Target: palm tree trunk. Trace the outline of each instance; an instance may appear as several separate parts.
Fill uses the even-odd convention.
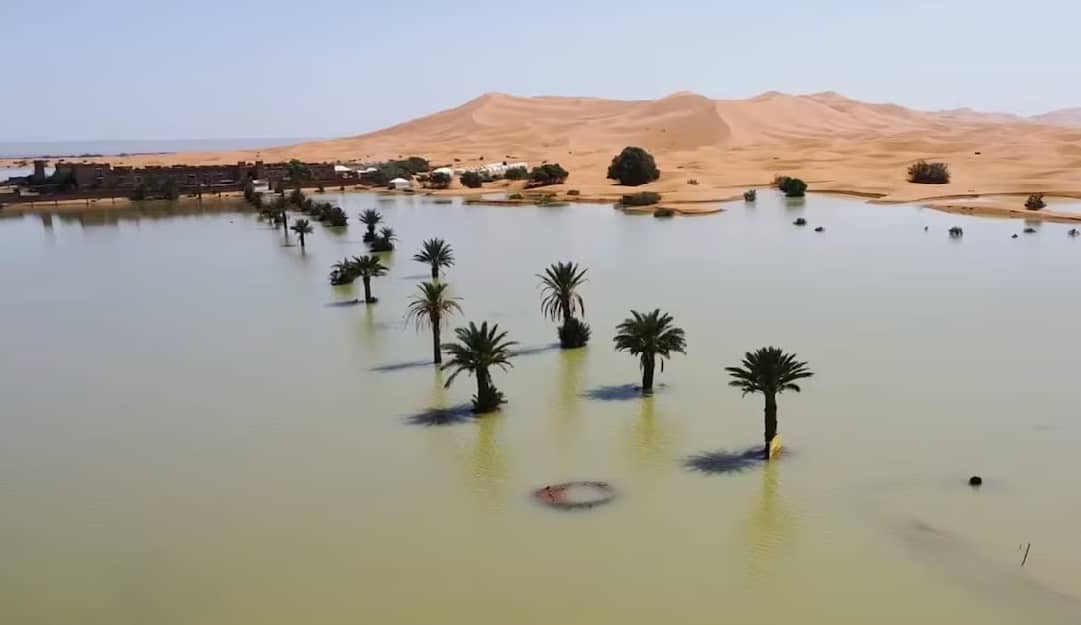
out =
[[[288,237],[288,224],[286,211],[282,210],[281,214],[281,218],[283,226],[283,231],[287,240]]]
[[[431,319],[433,342],[433,358],[434,364],[438,365],[442,363],[440,333],[440,320],[436,315]]]
[[[370,303],[373,301],[371,296],[370,283],[370,277],[365,275],[362,279],[364,289],[365,299],[365,303]]]
[[[476,412],[486,412],[493,409],[491,405],[491,385],[489,379],[489,371],[485,368],[478,368],[476,372],[476,376],[478,388],[477,395],[477,400],[474,407]]]
[[[764,459],[769,460],[771,444],[777,433],[777,409],[776,396],[771,393],[766,393],[765,398],[764,421],[764,437],[765,445],[763,453]]]
[[[642,360],[643,377],[642,382],[642,394],[652,394],[653,390],[655,362],[655,357],[651,354],[649,355],[643,355]]]
[[[431,269],[431,275],[433,280],[438,280],[439,276],[439,269],[438,265],[434,264],[432,264]]]
[[[300,241],[300,245],[303,252],[305,249],[305,235],[302,231],[299,234]]]

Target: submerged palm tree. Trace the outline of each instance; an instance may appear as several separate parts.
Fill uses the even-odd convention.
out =
[[[464,371],[476,376],[478,390],[473,399],[473,408],[476,413],[490,412],[497,409],[504,401],[504,395],[492,385],[490,368],[497,366],[505,370],[510,366],[511,348],[518,343],[506,339],[507,333],[499,331],[498,323],[490,326],[485,321],[479,328],[471,321],[467,327],[456,328],[455,332],[458,342],[442,345],[443,349],[451,358],[441,369],[453,369],[444,386],[449,387],[457,376]]]
[[[671,352],[686,353],[686,342],[684,330],[673,325],[673,317],[657,309],[651,312],[644,314],[631,310],[632,317],[626,319],[617,326],[617,334],[614,339],[617,351],[626,351],[640,358],[640,366],[642,370],[642,394],[651,394],[653,390],[654,374],[657,355],[662,358],[662,372],[664,359],[670,358]]]
[[[301,248],[305,250],[305,236],[313,232],[312,226],[310,224],[309,220],[298,218],[290,229],[294,231],[298,235]]]
[[[554,321],[563,322],[559,332],[562,348],[574,348],[584,346],[590,337],[590,327],[575,317],[576,313],[584,313],[584,302],[577,290],[586,280],[585,275],[588,269],[583,269],[573,262],[557,262],[546,269],[543,274],[538,274],[542,287],[542,314]]]
[[[372,252],[389,252],[395,250],[394,242],[397,241],[397,237],[392,228],[388,227],[383,227],[378,235],[369,243],[369,247]]]
[[[367,230],[363,238],[364,242],[371,242],[376,238],[375,231],[376,226],[382,221],[382,214],[374,209],[366,209],[359,214],[360,221],[366,226]]]
[[[744,395],[751,393],[762,393],[765,399],[764,418],[764,457],[769,460],[771,444],[777,433],[777,410],[776,395],[785,391],[800,392],[800,387],[794,382],[813,376],[813,372],[807,369],[807,363],[796,360],[795,354],[786,353],[775,347],[767,347],[746,354],[740,366],[725,368],[732,378],[728,385],[741,389]]]
[[[408,306],[407,321],[412,321],[420,331],[425,325],[431,328],[433,339],[433,364],[441,364],[442,359],[440,335],[446,321],[446,317],[456,312],[461,313],[461,309],[457,299],[448,295],[448,284],[440,282],[423,282],[418,285],[419,293],[413,296]]]
[[[366,303],[374,303],[378,301],[371,296],[371,278],[385,275],[390,268],[383,265],[377,256],[364,255],[366,256],[354,257],[351,263],[352,270],[355,276],[362,279]]]
[[[413,256],[413,260],[431,265],[431,274],[433,280],[438,280],[440,267],[451,267],[455,262],[452,247],[442,239],[436,238],[423,241],[420,251]]]
[[[332,285],[339,286],[353,283],[357,276],[355,269],[354,261],[348,258],[333,264],[329,278]]]

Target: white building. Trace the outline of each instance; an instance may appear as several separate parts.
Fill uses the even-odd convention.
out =
[[[387,186],[393,189],[398,190],[408,189],[412,187],[412,183],[408,180],[400,177],[390,180]]]

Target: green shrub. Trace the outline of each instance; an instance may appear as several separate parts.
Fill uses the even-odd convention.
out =
[[[342,208],[336,206],[329,209],[325,214],[324,220],[326,225],[332,227],[343,227],[347,225],[348,219],[346,214]]]
[[[908,180],[913,183],[928,184],[947,184],[950,180],[950,176],[947,163],[937,162],[931,163],[921,160],[912,164],[908,169]]]
[[[653,212],[653,216],[656,218],[664,218],[673,217],[675,213],[673,209],[665,207],[657,207]]]
[[[661,197],[659,193],[648,191],[631,194],[624,194],[621,198],[621,204],[625,206],[645,206],[660,203]]]
[[[445,189],[450,186],[452,179],[451,174],[443,171],[431,174],[428,181],[430,187],[436,189]]]
[[[504,177],[508,180],[514,181],[527,179],[529,176],[528,170],[524,167],[514,167],[506,170]]]
[[[1031,210],[1040,210],[1046,206],[1043,193],[1036,193],[1030,195],[1026,201],[1025,204],[1026,209]]]
[[[551,164],[544,164],[534,168],[530,174],[530,184],[533,186],[540,186],[563,183],[569,177],[569,173],[556,162]]]
[[[574,317],[570,317],[558,329],[558,337],[560,342],[560,346],[565,349],[571,349],[585,346],[588,342],[591,336],[591,329],[589,325]]]
[[[782,189],[783,185],[791,178],[788,176],[782,175],[778,175],[773,178],[772,184],[775,188]]]
[[[695,185],[695,186],[699,185],[699,181],[696,179],[691,178],[686,182],[690,185]]]
[[[460,181],[463,186],[470,188],[480,188],[483,184],[483,177],[478,172],[472,171],[466,171],[460,177]]]
[[[756,189],[751,189],[743,192],[743,197],[746,202],[756,202]]]
[[[643,149],[638,147],[626,147],[620,154],[613,158],[607,172],[607,179],[618,180],[620,184],[628,186],[637,186],[658,180],[660,174],[653,156]]]
[[[580,195],[580,191],[576,189],[572,189],[565,192],[569,196],[578,196]]]
[[[523,195],[520,193],[513,193],[508,196],[509,201],[510,200],[521,200],[525,199]]]
[[[788,197],[804,197],[808,185],[802,180],[798,178],[787,178],[780,187],[780,190]]]

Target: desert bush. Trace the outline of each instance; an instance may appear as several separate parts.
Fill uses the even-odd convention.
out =
[[[347,216],[343,209],[335,206],[329,209],[325,214],[324,221],[325,225],[332,227],[342,227],[347,226],[348,220]]]
[[[699,181],[696,179],[692,179],[694,178],[690,179],[686,182],[690,185],[699,185]]]
[[[653,156],[645,150],[639,147],[627,146],[620,154],[613,158],[607,172],[607,179],[617,180],[620,184],[628,186],[637,186],[658,180],[660,173]]]
[[[929,163],[923,160],[912,164],[908,169],[908,180],[913,183],[928,184],[947,184],[950,180],[950,176],[947,164],[939,162]]]
[[[452,179],[452,175],[444,171],[436,172],[430,175],[428,179],[428,184],[430,188],[439,189],[445,189],[450,186]]]
[[[656,218],[665,218],[674,216],[675,212],[673,209],[665,207],[657,207],[653,212],[653,216]]]
[[[1025,208],[1029,210],[1038,210],[1044,208],[1046,205],[1043,193],[1036,193],[1029,196],[1025,203]]]
[[[572,189],[565,192],[569,196],[578,196],[580,195],[580,191],[576,189]]]
[[[542,165],[534,168],[530,174],[530,184],[533,186],[539,186],[564,183],[570,174],[557,163],[552,163]]]
[[[797,178],[786,178],[786,179],[781,186],[780,189],[787,197],[804,197],[807,188],[807,184],[802,180]]]
[[[746,202],[756,202],[756,189],[751,189],[743,192],[743,197]]]
[[[508,196],[509,201],[510,200],[523,200],[524,198],[523,194],[519,193],[513,193]]]
[[[648,191],[629,194],[624,194],[621,198],[621,204],[625,206],[644,206],[656,204],[662,199],[659,193]]]
[[[478,172],[472,171],[466,171],[460,177],[460,181],[462,185],[471,188],[478,188],[482,186],[483,182],[483,178]]]
[[[778,189],[782,189],[783,185],[791,178],[785,175],[778,175],[774,177],[771,185]]]
[[[527,179],[529,176],[528,170],[524,167],[515,167],[506,170],[504,177],[508,180],[514,181]]]

